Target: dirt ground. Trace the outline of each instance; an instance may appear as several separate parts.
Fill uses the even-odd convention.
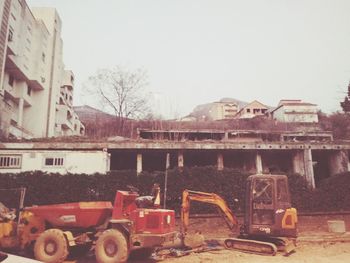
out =
[[[281,254],[274,256],[264,256],[249,254],[231,250],[223,250],[200,253],[193,253],[190,255],[179,258],[171,258],[161,261],[165,263],[190,263],[213,262],[221,262],[250,263],[254,262],[269,263],[279,262],[294,263],[346,263],[350,262],[350,233],[340,234],[329,233],[327,220],[343,220],[346,224],[346,229],[350,231],[350,215],[341,215],[319,216],[300,216],[298,226],[299,234],[296,251],[287,257]],[[191,220],[191,226],[194,230],[201,231],[207,239],[231,236],[223,220],[219,218],[213,219],[201,219]]]
[[[235,251],[225,250],[194,254],[178,258],[173,258],[162,261],[168,263],[191,263],[214,262],[224,262],[247,263],[251,263],[255,262],[260,263],[273,263],[277,262],[296,263],[341,263],[350,262],[350,243],[326,243],[322,244],[302,244],[297,247],[297,251],[286,258],[283,255],[269,256],[252,255]]]
[[[350,215],[314,216],[300,216],[298,225],[299,233],[296,252],[287,257],[282,254],[278,254],[275,256],[264,256],[249,254],[231,250],[224,249],[220,250],[201,253],[193,253],[188,256],[167,258],[157,262],[172,263],[191,263],[214,262],[256,263],[273,263],[277,262],[294,263],[346,263],[350,262],[350,233],[340,234],[328,233],[327,220],[344,220],[346,224],[346,229],[350,231]],[[201,231],[206,239],[222,239],[232,235],[228,230],[223,220],[219,218],[212,218],[210,219],[191,219],[190,228],[194,231]],[[67,261],[67,262],[86,263],[96,263],[92,254],[91,256],[82,258],[78,260]],[[139,261],[129,261],[133,263],[152,263],[158,261],[151,259]]]

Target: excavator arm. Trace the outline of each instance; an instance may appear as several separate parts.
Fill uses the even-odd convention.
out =
[[[184,190],[183,193],[182,198],[181,221],[182,232],[185,234],[187,233],[189,223],[190,201],[194,201],[211,204],[216,206],[221,214],[222,214],[227,224],[232,231],[234,229],[238,226],[238,222],[236,217],[230,209],[225,201],[218,195],[214,193],[199,192],[199,191]]]

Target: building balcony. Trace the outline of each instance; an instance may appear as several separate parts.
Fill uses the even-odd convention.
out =
[[[67,129],[74,130],[73,117],[73,113],[71,108],[70,108],[66,105],[57,104],[56,107],[56,123],[57,125],[61,125],[62,129],[67,130]]]
[[[72,108],[73,105],[73,94],[71,90],[69,90],[69,88],[65,86],[62,86],[60,90],[60,93],[59,104],[65,104]]]
[[[24,102],[23,106],[25,107],[29,107],[33,105],[33,99],[24,92],[23,93],[23,89],[16,87],[15,88],[9,89],[5,89],[4,94],[4,95],[5,100],[10,100],[19,105],[20,98],[21,100],[22,98]]]
[[[15,52],[14,42],[13,41],[9,41],[7,47],[7,54],[9,55],[13,55],[17,54]]]
[[[10,136],[17,138],[31,139],[35,136],[33,134],[22,127],[19,126],[14,122],[12,120],[9,128],[9,132]]]
[[[74,84],[74,75],[72,71],[68,70],[66,70],[65,72],[64,70],[64,75],[63,79],[62,86],[66,87],[70,90],[73,90]]]
[[[21,57],[13,55],[9,55],[6,59],[5,70],[12,76],[17,80],[22,81],[26,81],[29,79],[27,75],[25,74],[28,74],[28,70],[24,67]]]
[[[17,80],[21,81],[25,81],[33,90],[43,90],[44,88],[41,82],[40,82],[34,77],[30,75],[29,70],[25,67],[23,63],[23,59],[21,59],[21,57],[13,55],[9,55],[6,59],[5,68],[6,72],[7,72]]]

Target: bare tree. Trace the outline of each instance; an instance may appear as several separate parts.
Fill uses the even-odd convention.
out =
[[[118,66],[112,69],[104,69],[98,70],[96,74],[90,77],[86,83],[89,94],[95,96],[99,101],[100,107],[114,112],[117,120],[119,129],[118,134],[123,135],[125,123],[130,119],[139,119],[145,117],[150,111],[144,88],[148,85],[147,79],[148,79],[146,71],[141,69],[137,69],[132,71]]]

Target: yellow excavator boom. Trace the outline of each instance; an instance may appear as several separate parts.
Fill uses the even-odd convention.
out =
[[[223,215],[226,222],[232,230],[233,229],[238,226],[238,222],[236,217],[230,209],[225,201],[218,195],[214,193],[208,193],[196,191],[188,190],[187,189],[183,191],[182,199],[181,220],[182,233],[186,234],[187,233],[189,222],[190,202],[193,201],[201,202],[215,205]]]

